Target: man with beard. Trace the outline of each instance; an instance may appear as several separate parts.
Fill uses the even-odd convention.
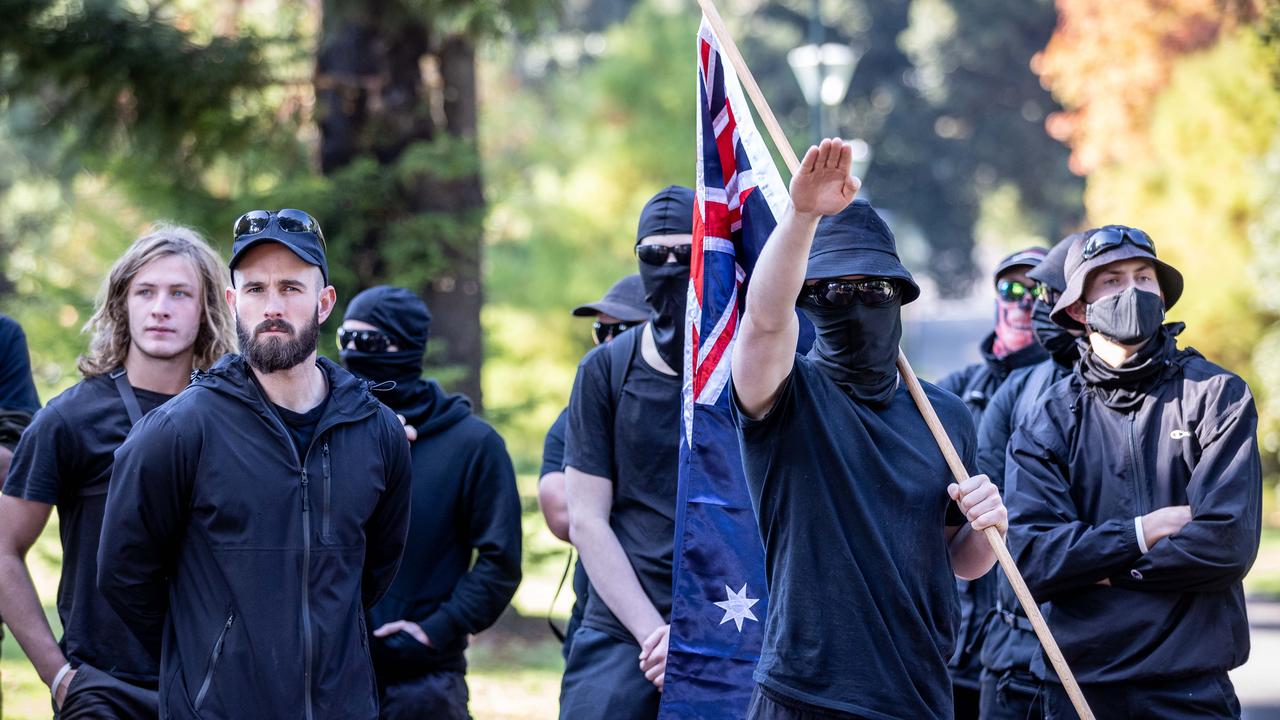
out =
[[[1071,244],[1084,234],[1078,233],[1069,236],[1055,245],[1038,265],[1026,273],[1028,279],[1038,284],[1031,318],[1037,342],[1051,355],[1046,361],[1013,371],[991,398],[979,424],[977,460],[978,468],[1003,489],[1005,462],[1008,442],[1014,430],[1030,422],[1040,407],[1040,397],[1048,388],[1068,374],[1079,357],[1078,339],[1080,331],[1061,327],[1049,317],[1053,307],[1066,286],[1064,263]],[[987,578],[995,585],[994,607],[983,614],[986,626],[978,655],[982,666],[979,716],[985,720],[1024,720],[1029,717],[1043,717],[1039,683],[1030,670],[1031,659],[1039,652],[1039,642],[1011,586],[1001,575],[1001,569],[997,566]]]
[[[629,329],[646,321],[652,311],[646,303],[643,282],[638,274],[631,274],[614,283],[600,300],[573,308],[574,317],[593,317],[592,338],[596,345],[606,344]],[[539,507],[552,534],[566,542],[570,542],[568,504],[565,496],[564,453],[568,416],[567,406],[561,413],[546,434],[538,487]],[[576,598],[562,638],[562,653],[566,660],[571,649],[573,636],[581,622],[590,590],[586,572],[579,558],[573,565],[572,588]]]
[[[435,381],[420,377],[432,317],[424,302],[407,289],[379,285],[355,296],[348,306],[338,336],[342,364],[358,377],[374,382],[375,396],[402,417],[414,433],[411,448],[413,486],[409,535],[402,567],[384,598],[369,610],[374,665],[379,685],[381,719],[406,720],[427,717],[443,720],[469,719],[465,652],[469,635],[484,631],[497,620],[514,595],[521,578],[521,507],[512,464],[503,440],[493,428],[471,413],[471,404],[463,394],[447,395]]]
[[[41,678],[50,688],[56,715],[62,719],[152,719],[157,716],[158,644],[136,639],[96,587],[97,557],[115,451],[142,417],[186,387],[193,368],[207,368],[233,347],[232,316],[220,298],[228,278],[221,259],[196,232],[184,227],[158,224],[136,240],[111,267],[87,329],[93,334],[88,349],[77,364],[84,379],[58,396],[37,413],[18,444],[0,501],[0,611]],[[55,640],[25,561],[26,555],[57,508],[63,561],[56,603],[63,636]]]
[[[636,249],[645,295],[652,311],[648,322],[593,350],[581,361],[570,402],[565,467],[571,539],[580,552],[592,588],[581,626],[575,632],[562,683],[560,706],[561,720],[651,720],[657,716],[667,657],[676,505],[680,399],[684,348],[684,318],[690,268],[694,192],[690,188],[670,185],[645,205],[639,220]]]
[[[1256,436],[1257,415],[1251,392],[1243,379],[1209,362],[1193,349],[1177,349],[1176,338],[1183,325],[1161,323],[1184,289],[1180,272],[1157,258],[1153,240],[1139,229],[1111,224],[1090,232],[1070,248],[1066,264],[1067,285],[1050,316],[1065,328],[1070,321],[1084,328],[1089,343],[1073,373],[1045,392],[1032,422],[1018,429],[1010,442],[1007,473],[1012,515],[1011,549],[1088,701],[1100,718],[1239,718],[1240,707],[1227,673],[1248,658],[1249,634],[1242,580],[1256,556],[1260,534],[1261,472]],[[1044,708],[1047,719],[1076,717],[1065,692],[1039,654],[1031,667],[1045,685]]]
[[[99,556],[98,587],[143,645],[161,650],[160,704],[162,717],[370,720],[377,717],[377,696],[362,611],[379,600],[393,579],[403,550],[409,517],[410,459],[404,430],[394,413],[376,400],[365,383],[315,352],[319,325],[332,311],[336,293],[329,284],[320,227],[306,212],[285,209],[278,212],[250,211],[237,220],[226,303],[234,311],[242,355],[228,354],[171,401],[143,419],[116,453]]]
[[[1026,273],[1038,265],[1046,253],[1040,247],[1029,247],[1010,254],[999,262],[993,277],[996,293],[994,330],[984,339],[979,348],[984,361],[968,366],[943,378],[937,385],[961,398],[970,411],[975,427],[980,426],[989,401],[1013,371],[1041,362],[1047,357],[1046,352],[1036,341],[1032,325],[1032,308],[1039,291]],[[953,687],[956,720],[976,720],[979,716],[979,691],[981,668],[979,657],[988,612],[994,605],[997,574],[991,573],[973,581],[957,580],[961,611],[960,630],[949,666]],[[998,484],[1000,477],[989,474]]]
[[[996,487],[980,474],[956,485],[924,420],[895,368],[901,329],[900,305],[915,300],[920,291],[898,258],[892,233],[868,202],[853,199],[859,182],[850,176],[851,148],[841,140],[827,140],[809,149],[791,183],[791,203],[759,257],[747,294],[746,310],[732,357],[732,384],[745,473],[764,543],[770,603],[749,717],[761,720],[792,718],[951,718],[952,692],[945,666],[954,642],[957,607],[955,576],[971,580],[988,572],[996,558],[981,531],[989,526],[1005,530],[1005,511]],[[967,466],[973,465],[974,431],[969,412],[955,396],[926,383],[923,387]],[[796,355],[797,304],[817,329],[810,354]]]

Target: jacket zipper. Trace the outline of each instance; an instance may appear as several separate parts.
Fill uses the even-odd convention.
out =
[[[234,610],[228,614],[227,619],[216,641],[211,654],[209,665],[194,702],[194,710],[200,711],[211,685],[216,665],[222,653],[226,636],[234,623]]]
[[[322,539],[327,541],[331,540],[331,481],[329,451],[329,446],[326,440],[323,444],[322,464],[323,474],[323,490],[324,498],[322,524]]]
[[[1143,480],[1140,473],[1141,465],[1137,451],[1135,439],[1136,431],[1136,412],[1129,414],[1128,443],[1130,459],[1130,465],[1132,476],[1131,480],[1135,495],[1135,502],[1138,514],[1143,515],[1151,511],[1147,500]]]

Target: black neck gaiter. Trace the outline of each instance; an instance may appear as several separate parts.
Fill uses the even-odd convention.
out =
[[[1037,301],[1033,307],[1032,314],[1032,324],[1037,340],[1059,365],[1070,368],[1078,359],[1080,354],[1077,344],[1077,335],[1059,325],[1050,318],[1052,308],[1047,304]]]
[[[432,395],[429,381],[422,378],[423,351],[419,350],[400,350],[392,352],[363,352],[352,349],[341,349],[339,355],[342,365],[355,375],[376,384],[374,396],[397,413],[406,417],[407,424],[418,424],[429,413]]]
[[[1137,353],[1119,367],[1111,367],[1089,348],[1084,352],[1077,370],[1086,385],[1093,389],[1107,407],[1124,412],[1135,410],[1153,387],[1158,383],[1177,352],[1176,337],[1186,326],[1182,323],[1172,323],[1157,328],[1150,340],[1141,347]]]
[[[646,300],[653,310],[650,321],[658,353],[667,364],[678,373],[682,371],[684,361],[685,319],[690,271],[688,266],[673,262],[657,266],[641,263],[639,269],[646,294]]]
[[[855,400],[882,405],[888,402],[897,388],[898,374],[896,364],[902,330],[899,302],[878,306],[856,304],[843,308],[829,308],[803,304],[800,309],[815,327],[816,336],[808,357]]]

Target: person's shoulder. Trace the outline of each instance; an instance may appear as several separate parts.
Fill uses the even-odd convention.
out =
[[[962,400],[953,392],[940,385],[924,380],[919,380],[922,388],[940,418],[945,422],[948,415],[963,416],[971,419],[971,413]]]
[[[12,318],[6,315],[0,314],[0,338],[3,338],[5,343],[11,342],[15,339],[25,337],[24,331],[19,323]]]
[[[106,374],[87,377],[68,388],[47,402],[45,408],[35,415],[56,415],[71,423],[81,419],[91,423],[101,411],[103,403],[116,401],[119,396],[111,378]]]
[[[946,375],[937,381],[936,385],[940,388],[958,394],[957,391],[962,389],[969,384],[974,375],[985,370],[987,366],[983,363],[973,363]]]
[[[1243,402],[1252,402],[1253,398],[1252,392],[1247,382],[1240,376],[1209,360],[1192,348],[1179,350],[1179,357],[1174,361],[1180,363],[1182,371],[1182,393],[1185,399],[1198,400],[1224,408],[1237,405]]]

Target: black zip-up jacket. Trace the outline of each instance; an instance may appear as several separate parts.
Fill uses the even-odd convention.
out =
[[[136,425],[116,453],[99,556],[98,588],[145,647],[160,647],[160,718],[349,720],[377,718],[377,695],[363,614],[390,586],[404,549],[411,493],[409,449],[397,417],[370,394],[366,384],[323,357],[318,362],[328,379],[331,392],[309,448],[302,458],[284,425],[253,379],[243,357],[228,354],[206,373],[196,373],[191,386]]]
[[[1241,378],[1207,361],[1193,350],[1172,349],[1172,339],[1161,370],[1136,404],[1122,411],[1108,405],[1106,392],[1086,382],[1081,365],[1042,395],[1043,408],[1031,423],[1016,430],[1010,445],[1006,475],[1010,512],[1009,546],[1070,667],[1082,684],[1170,679],[1224,671],[1241,665],[1249,655],[1249,635],[1242,581],[1256,556],[1260,533],[1261,471],[1256,438],[1257,415],[1251,391]],[[1194,518],[1180,531],[1141,553],[1134,518],[1162,507],[1189,504]],[[1039,653],[1031,667],[1040,678],[1057,681]]]
[[[1052,386],[1071,372],[1071,366],[1054,358],[1013,372],[991,398],[978,431],[977,463],[979,471],[987,475],[1004,492],[1005,467],[1008,445],[1015,429],[1029,422],[1040,409],[1042,395]],[[1041,647],[1012,588],[998,566],[990,573],[995,579],[995,607],[988,612],[980,655],[981,664],[988,670],[999,673],[1009,670],[1030,673],[1030,664]]]
[[[467,637],[491,627],[508,605],[521,580],[521,506],[513,467],[502,438],[491,426],[471,413],[470,403],[463,394],[446,395],[435,381],[423,380],[412,406],[393,407],[418,431],[418,439],[411,444],[413,495],[408,544],[400,571],[385,597],[369,611],[369,630],[399,619],[419,623],[433,645],[428,648],[403,631],[384,638],[372,638],[375,669],[383,682],[417,677],[433,671],[465,671]]]
[[[943,378],[937,385],[959,397],[969,410],[976,427],[981,424],[989,402],[1011,373],[1044,360],[1048,355],[1038,342],[1002,358],[996,356],[992,349],[997,336],[992,332],[980,345],[983,362],[972,364]],[[954,683],[974,689],[979,687],[981,668],[978,658],[984,635],[983,631],[990,611],[996,604],[996,575],[990,573],[971,581],[957,579],[961,614],[955,651],[949,662]]]

